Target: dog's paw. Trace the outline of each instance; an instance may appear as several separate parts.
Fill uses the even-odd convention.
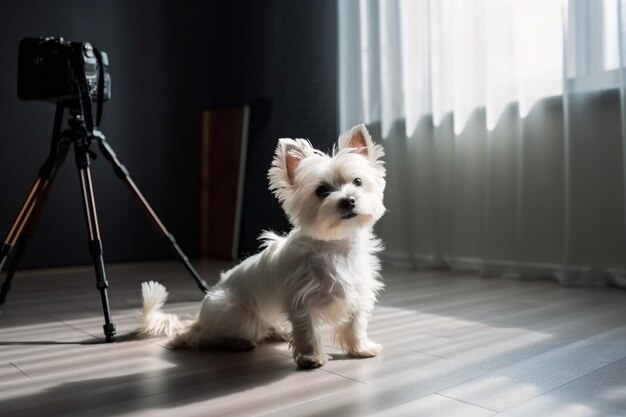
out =
[[[352,357],[357,358],[369,358],[377,356],[382,349],[382,345],[375,343],[371,341],[367,341],[367,343],[363,344],[360,348],[347,353]]]
[[[298,367],[305,369],[313,369],[318,368],[326,364],[328,360],[328,356],[324,354],[308,355],[298,354],[295,359]]]

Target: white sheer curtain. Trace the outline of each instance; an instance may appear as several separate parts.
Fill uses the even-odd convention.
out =
[[[364,120],[386,148],[389,173],[386,201],[389,211],[377,228],[387,247],[386,260],[421,267],[444,267],[479,270],[484,275],[526,277],[554,276],[566,285],[610,283],[626,286],[626,5],[626,0],[344,0],[339,1],[340,125],[342,130]]]

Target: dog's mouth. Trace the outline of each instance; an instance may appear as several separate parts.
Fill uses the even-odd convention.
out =
[[[342,214],[341,218],[344,219],[349,219],[353,218],[357,216],[357,213],[350,211],[351,212],[346,212]]]

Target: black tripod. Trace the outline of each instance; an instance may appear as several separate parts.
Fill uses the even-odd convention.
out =
[[[157,231],[167,242],[177,257],[184,265],[202,291],[208,292],[207,286],[176,242],[175,238],[165,227],[131,178],[125,166],[120,163],[111,147],[106,141],[104,136],[98,129],[90,128],[91,123],[85,123],[83,108],[78,104],[70,106],[69,128],[61,132],[65,103],[59,102],[56,108],[51,147],[48,157],[39,171],[38,176],[0,249],[0,271],[3,267],[9,255],[14,254],[6,269],[7,276],[0,290],[0,304],[4,303],[14,275],[29,239],[33,234],[58,170],[63,163],[71,145],[74,145],[76,163],[79,173],[82,197],[88,230],[89,250],[93,260],[98,289],[100,293],[105,323],[103,327],[107,342],[115,341],[116,331],[111,319],[107,290],[108,286],[102,253],[102,246],[90,170],[90,159],[95,159],[96,155],[89,147],[96,141],[103,156],[111,163],[116,174],[127,186],[143,208]]]

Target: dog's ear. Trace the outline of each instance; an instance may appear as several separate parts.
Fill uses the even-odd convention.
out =
[[[268,173],[270,189],[281,202],[285,200],[288,194],[295,182],[296,171],[298,166],[303,159],[313,152],[313,148],[309,141],[305,139],[295,139],[281,138],[276,148],[272,165]]]
[[[381,146],[374,143],[365,125],[366,124],[360,124],[350,129],[339,137],[338,142],[338,150],[349,149],[366,157],[372,161],[376,161],[385,155]]]

